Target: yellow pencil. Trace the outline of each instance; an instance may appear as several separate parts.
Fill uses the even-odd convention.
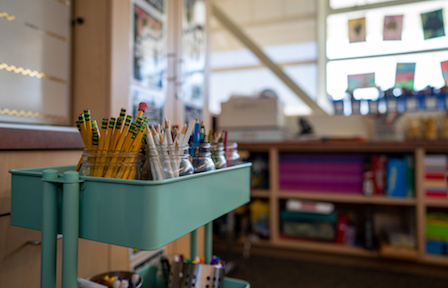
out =
[[[102,119],[101,132],[101,136],[99,140],[99,145],[98,150],[103,150],[103,148],[105,143],[106,137],[107,139],[108,118],[104,118]]]
[[[133,118],[129,115],[127,115],[124,125],[122,129],[122,132],[120,133],[120,137],[117,137],[117,143],[115,144],[114,151],[120,150],[122,146],[123,142],[125,139],[128,131],[129,131],[132,119]],[[119,149],[117,149],[118,145],[120,142],[121,139],[121,145]]]
[[[139,167],[129,167],[129,168],[126,172],[123,178],[124,179],[135,179],[137,171],[138,171]],[[146,134],[144,133],[142,138],[137,149],[137,151],[140,151],[141,147],[145,142]],[[138,156],[137,157],[136,155],[135,160],[138,161]]]
[[[136,124],[137,129],[139,129],[140,125],[142,122],[143,121],[141,117],[137,117],[135,124]]]
[[[121,154],[124,154],[129,153],[130,146],[132,145],[133,141],[135,138],[137,133],[136,128],[136,124],[132,123],[129,131],[122,148],[121,150]],[[113,178],[121,178],[123,174],[125,169],[125,165],[119,165],[125,163],[127,158],[124,157],[126,156],[121,155],[117,160],[118,164],[113,174]]]
[[[124,142],[128,133],[126,133],[128,130],[132,117],[128,115],[125,124],[125,126],[121,135],[118,141],[113,153],[114,155],[110,160],[111,165],[108,168],[106,172],[105,177],[110,178],[114,175],[115,165],[121,152]]]
[[[141,124],[140,127],[133,140],[128,151],[131,155],[131,156],[124,160],[125,163],[129,163],[138,160],[137,157],[139,149],[140,150],[142,143],[143,136],[145,135],[146,128],[149,121],[149,118],[145,118]],[[123,174],[121,174],[120,178],[124,179],[128,179],[129,175],[129,174],[132,169],[133,168],[125,164],[125,170]]]
[[[120,117],[124,119],[126,115],[126,109],[125,108],[121,108],[119,116]]]
[[[143,116],[143,114],[147,108],[147,103],[143,102],[140,102],[139,104],[137,117],[135,118],[139,119],[137,118],[142,118]]]
[[[86,131],[87,139],[90,144],[89,144],[91,147],[92,143],[92,130],[91,117],[90,110],[86,109],[88,110],[84,110],[85,123],[86,127]]]
[[[85,136],[82,132],[80,121],[76,121],[76,125],[80,133],[80,135],[82,139],[85,146],[86,146],[86,143]],[[83,156],[81,156],[75,169],[75,171],[80,171],[81,166],[82,164]]]
[[[96,152],[97,151],[99,138],[98,130],[94,129],[92,124],[92,150]],[[96,174],[97,167],[96,162],[96,157],[91,157],[91,158],[87,160],[90,162],[90,171],[89,176],[95,176]]]
[[[84,140],[84,143],[86,147],[86,149],[89,149],[91,146],[91,141],[89,141],[86,125],[85,120],[84,114],[80,114],[78,117],[79,120],[78,121],[80,125],[80,131],[81,135]]]
[[[124,118],[120,116],[117,120],[114,131],[112,137],[110,146],[110,150],[114,150],[117,142],[117,140],[120,136],[122,132],[122,130],[123,122]]]
[[[104,154],[108,151],[104,149],[108,136],[108,118],[104,118],[102,119],[101,132],[102,136],[100,137],[98,147],[98,152],[99,156],[97,156],[97,162],[99,162],[99,164],[95,174],[95,176],[99,177],[103,177],[104,163],[106,161],[106,157]]]

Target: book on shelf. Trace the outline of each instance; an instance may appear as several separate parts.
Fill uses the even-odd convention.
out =
[[[387,157],[384,155],[376,155],[372,156],[372,161],[373,183],[373,194],[376,195],[384,195],[385,190],[386,186],[386,165]]]
[[[324,214],[328,214],[333,212],[335,208],[333,203],[326,202],[306,201],[295,199],[288,199],[286,202],[286,211],[295,212],[304,212],[311,213]]]
[[[364,156],[359,154],[349,154],[345,155],[337,154],[309,154],[287,153],[281,153],[279,157],[279,184],[281,190],[298,190],[314,192],[330,192],[354,194],[362,194],[362,187],[364,167]]]
[[[447,174],[448,156],[441,154],[432,154],[424,156],[424,179],[423,183],[425,196],[429,198],[447,198],[447,192],[448,188],[447,181]]]
[[[392,197],[406,197],[406,172],[405,163],[404,159],[400,158],[389,158],[387,161],[387,176],[386,191],[386,195]]]
[[[413,155],[406,155],[398,157],[397,156],[393,157],[385,155],[374,155],[370,158],[371,164],[371,168],[373,175],[373,195],[385,195],[391,197],[415,197],[415,161]]]

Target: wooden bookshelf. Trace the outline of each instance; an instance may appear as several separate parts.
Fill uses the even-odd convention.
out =
[[[416,198],[396,198],[384,196],[368,196],[357,194],[349,194],[327,193],[306,192],[290,191],[279,191],[278,196],[279,199],[298,199],[318,201],[325,201],[343,203],[375,204],[384,205],[399,205],[412,206],[416,204]]]
[[[251,190],[250,195],[252,196],[250,197],[265,198],[269,198],[270,194],[269,190]]]
[[[430,207],[435,207],[448,208],[448,199],[429,199],[425,198],[423,202],[425,203],[425,206]]]
[[[379,255],[383,257],[389,258],[400,259],[410,260],[414,260],[414,261],[418,259],[418,251],[415,249],[409,249],[393,247],[393,246],[385,244],[382,244],[379,250]]]
[[[270,239],[259,243],[253,241],[254,245],[265,247],[280,247],[302,251],[307,251],[356,256],[371,258],[387,258],[402,259],[415,262],[448,266],[448,257],[428,255],[426,251],[425,222],[427,208],[431,207],[448,208],[448,199],[444,200],[427,199],[424,195],[424,169],[423,162],[426,154],[448,154],[448,141],[384,142],[330,142],[320,141],[298,142],[269,143],[239,143],[239,149],[251,152],[267,153],[267,160],[269,164],[269,190],[255,190],[251,192],[251,196],[266,199],[270,206]],[[416,250],[398,249],[390,246],[379,248],[375,251],[371,251],[358,247],[351,247],[334,243],[289,239],[282,238],[280,234],[280,212],[281,202],[290,199],[298,199],[312,201],[320,201],[348,205],[366,205],[385,206],[392,210],[394,206],[415,210]],[[393,155],[413,155],[415,160],[415,198],[407,198],[390,197],[381,195],[367,196],[360,194],[348,194],[329,192],[324,193],[302,190],[281,190],[279,183],[279,155],[284,152],[303,153],[359,154],[368,155],[378,154]]]
[[[280,239],[274,242],[273,245],[281,247],[294,248],[307,250],[311,251],[322,252],[334,253],[339,254],[346,254],[354,256],[371,257],[378,257],[378,251],[371,251],[358,247],[351,246],[333,243],[321,242],[300,240],[288,239],[284,239],[280,238]]]
[[[421,261],[431,264],[442,265],[448,265],[448,256],[444,255],[446,256],[440,255],[441,256],[436,255],[426,254],[425,255],[421,257]]]

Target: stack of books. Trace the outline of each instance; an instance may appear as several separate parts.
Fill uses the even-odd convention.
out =
[[[364,167],[364,159],[363,155],[353,154],[309,154],[283,153],[279,155],[280,187],[281,190],[296,190],[310,192],[332,192],[337,193],[358,194],[362,194],[362,178]]]
[[[429,198],[447,198],[447,181],[446,177],[447,173],[447,168],[448,160],[446,155],[426,155],[424,159],[424,172],[425,170],[424,186],[425,196]]]

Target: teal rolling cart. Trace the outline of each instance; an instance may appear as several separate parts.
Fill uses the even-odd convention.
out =
[[[77,288],[78,238],[145,250],[155,250],[186,234],[191,233],[191,255],[196,255],[196,229],[205,225],[205,257],[207,262],[212,257],[212,221],[230,211],[250,201],[250,162],[223,169],[159,181],[127,180],[82,176],[74,170],[75,166],[61,166],[11,170],[12,178],[11,217],[11,225],[42,231],[41,288],[56,288],[56,241],[58,233],[63,233],[62,288]],[[251,287],[247,282],[226,277],[223,282],[223,288],[246,288]]]

